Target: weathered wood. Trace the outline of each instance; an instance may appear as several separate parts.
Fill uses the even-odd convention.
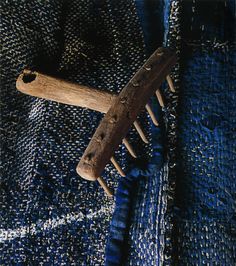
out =
[[[56,78],[37,72],[28,70],[24,70],[22,74],[21,73],[17,79],[16,84],[17,89],[22,92],[29,95],[62,103],[87,108],[104,113],[107,112],[116,96],[114,94],[86,86],[81,85],[73,83],[60,79]]]
[[[25,70],[17,77],[16,85],[17,89],[23,93],[28,95],[37,97],[61,103],[76,106],[83,107],[104,113],[108,111],[112,103],[117,95],[90,87],[81,85],[64,80],[54,77],[49,76],[35,71]],[[135,127],[143,141],[147,143],[147,139],[142,129],[136,120]]]
[[[94,134],[77,167],[77,171],[79,175],[88,180],[96,180],[102,173],[106,165],[107,164],[117,148],[127,134],[129,129],[136,119],[138,114],[143,110],[151,97],[159,87],[169,73],[176,60],[175,54],[166,48],[158,48],[153,54],[124,88],[116,98]]]
[[[133,123],[144,142],[148,142],[141,128],[137,122],[136,117],[146,106],[155,123],[155,117],[152,113],[148,105],[148,100],[155,92],[166,77],[171,90],[174,91],[173,83],[168,75],[172,66],[175,64],[176,58],[175,54],[166,49],[162,48],[157,50],[131,80],[122,91],[119,96],[94,88],[73,83],[37,72],[26,70],[18,77],[16,84],[17,89],[22,92],[29,95],[62,103],[72,105],[83,107],[105,113],[109,110],[93,137],[82,158],[77,168],[77,172],[84,178],[90,180],[95,180],[99,178],[106,164],[111,160],[118,167],[120,172],[124,175],[123,171],[113,157],[114,152],[125,137],[130,127]],[[157,92],[157,96],[161,106],[164,106],[163,101]],[[136,154],[131,150],[133,155]]]

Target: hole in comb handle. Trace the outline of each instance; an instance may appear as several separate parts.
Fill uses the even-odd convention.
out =
[[[89,163],[92,159],[94,155],[93,153],[89,153],[85,156],[84,161],[87,163]]]
[[[144,69],[147,71],[151,71],[151,67],[152,68],[150,65],[146,65],[145,67],[144,65]]]
[[[115,113],[110,119],[110,123],[116,123],[117,121],[117,115]]]
[[[97,142],[101,143],[104,139],[105,137],[105,133],[101,133],[98,137],[97,135],[96,141],[97,139]]]
[[[30,83],[36,79],[36,74],[33,72],[30,71],[26,72],[26,70],[23,74],[22,79],[24,83]]]

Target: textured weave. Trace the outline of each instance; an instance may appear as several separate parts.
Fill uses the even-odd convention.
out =
[[[4,246],[1,250],[1,264],[25,264],[46,265],[102,265],[104,260],[104,252],[109,226],[109,220],[112,214],[114,202],[106,197],[96,182],[88,182],[80,178],[75,171],[76,165],[101,118],[100,114],[88,110],[54,103],[23,95],[16,91],[15,84],[16,77],[26,66],[59,76],[68,80],[117,92],[122,88],[144,61],[143,42],[137,19],[134,3],[130,1],[59,1],[4,1],[1,3],[2,27],[1,84],[1,124],[2,168],[1,191],[1,242]],[[107,166],[104,176],[110,186],[115,188],[119,177],[113,167]],[[122,166],[126,166],[126,154],[121,148],[117,156],[123,152]]]
[[[236,261],[235,214],[235,168],[236,162],[235,119],[236,115],[234,106],[236,77],[235,72],[235,1],[174,1],[166,1],[164,6],[160,5],[148,12],[146,5],[141,5],[141,18],[144,22],[144,28],[146,38],[151,48],[152,35],[155,29],[161,29],[160,25],[154,25],[161,22],[160,16],[163,16],[164,26],[164,41],[165,45],[175,48],[178,56],[178,61],[172,73],[178,94],[173,94],[165,90],[166,104],[165,114],[167,129],[166,147],[168,152],[168,176],[163,176],[158,173],[162,167],[158,164],[163,156],[162,152],[154,158],[156,169],[150,164],[146,173],[133,168],[133,175],[137,179],[133,181],[122,179],[120,186],[120,197],[124,198],[128,191],[132,202],[125,200],[119,201],[119,206],[124,206],[130,203],[129,209],[125,211],[128,225],[122,235],[118,235],[117,223],[125,218],[115,212],[114,219],[112,226],[115,241],[115,234],[120,237],[117,245],[111,241],[110,248],[111,261],[115,261],[115,254],[121,253],[123,257],[123,264],[130,265],[235,265]],[[152,21],[152,30],[148,29],[148,24],[147,20]],[[163,147],[163,140],[158,139],[159,147]],[[130,193],[132,187],[136,189],[137,193]],[[153,1],[145,1],[153,6]],[[119,212],[124,210],[120,207]]]
[[[0,200],[1,206],[0,241],[1,248],[0,265],[104,265],[105,261],[107,265],[221,265],[232,266],[236,264],[235,174],[236,156],[236,113],[234,108],[236,95],[235,4],[233,0],[223,1],[137,0],[136,4],[132,1],[121,0],[101,1],[12,1],[1,1],[1,39],[2,43],[1,60],[1,185]],[[24,67],[29,67],[76,82],[115,92],[120,90],[153,50],[162,45],[176,49],[179,61],[171,74],[178,94],[169,93],[165,83],[162,88],[167,106],[164,110],[158,109],[153,98],[153,104],[162,125],[158,128],[151,127],[144,114],[141,118],[152,142],[148,147],[142,146],[133,130],[128,136],[137,147],[141,159],[131,163],[123,147],[115,154],[129,175],[121,180],[111,165],[106,168],[104,176],[110,186],[117,188],[116,202],[107,199],[100,187],[95,183],[85,181],[76,174],[75,167],[101,118],[100,114],[87,110],[37,99],[16,92],[15,79]],[[139,26],[138,16],[143,28]],[[164,113],[164,122],[160,119]]]
[[[236,265],[236,221],[235,217],[236,203],[236,170],[236,113],[235,109],[236,91],[236,81],[235,68],[236,64],[235,1],[209,1],[189,2],[185,1],[182,6],[182,30],[181,34],[182,42],[182,52],[184,56],[181,61],[182,74],[181,79],[181,95],[179,105],[179,113],[178,166],[178,176],[176,190],[176,204],[177,208],[176,217],[176,238],[175,251],[177,256],[176,260],[181,265],[188,265],[193,263],[197,265]]]

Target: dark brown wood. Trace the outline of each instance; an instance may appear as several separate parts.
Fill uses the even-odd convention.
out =
[[[80,176],[88,180],[96,180],[102,173],[106,165],[128,132],[129,129],[136,119],[138,114],[143,110],[151,97],[159,87],[169,73],[176,60],[176,54],[165,48],[158,48],[153,54],[135,75],[116,98],[94,134],[77,167],[77,171]]]
[[[22,92],[29,95],[45,99],[55,101],[60,103],[88,108],[99,112],[106,113],[107,112],[116,96],[114,94],[86,86],[81,85],[73,83],[60,79],[56,78],[37,72],[28,70],[24,70],[22,74],[21,73],[17,79],[16,84],[17,89]]]

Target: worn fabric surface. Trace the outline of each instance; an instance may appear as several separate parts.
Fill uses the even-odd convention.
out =
[[[182,8],[182,50],[184,54],[181,61],[181,86],[179,108],[179,130],[178,151],[180,155],[178,159],[178,176],[176,184],[176,205],[178,209],[175,224],[176,236],[175,251],[178,256],[177,260],[179,264],[186,265],[190,263],[212,265],[235,265],[236,261],[236,177],[236,113],[235,109],[236,89],[236,44],[235,1],[200,1],[195,3],[184,2]]]
[[[81,156],[101,118],[101,114],[80,108],[55,103],[23,95],[15,90],[15,82],[17,75],[26,67],[35,69],[83,84],[115,92],[121,89],[144,61],[143,40],[134,3],[130,1],[103,2],[98,1],[1,1],[2,28],[1,83],[1,145],[2,149],[1,210],[1,264],[6,265],[18,264],[53,265],[104,265],[104,253],[109,227],[109,223],[114,207],[114,201],[107,198],[96,182],[88,182],[80,178],[76,173],[75,168]],[[110,186],[115,188],[119,177],[112,166],[108,166],[103,176]],[[123,167],[126,165],[126,152],[121,148],[117,155]]]
[[[148,0],[126,1],[21,1],[1,1],[1,38],[2,42],[1,61],[1,224],[0,232],[1,265],[105,265],[214,265],[236,265],[235,177],[236,151],[235,74],[235,1],[181,1],[177,0],[157,1]],[[16,91],[15,79],[25,66],[73,81],[111,91],[117,92],[121,89],[154,49],[161,45],[170,46],[176,50],[179,58],[172,74],[177,91],[176,95],[170,93],[164,83],[162,90],[165,96],[166,108],[161,111],[153,98],[153,103],[161,124],[159,128],[154,128],[144,114],[141,118],[151,141],[148,146],[142,146],[133,130],[128,137],[139,147],[140,159],[133,163],[122,146],[116,155],[128,174],[123,180],[117,175],[112,166],[106,168],[104,176],[110,186],[118,187],[115,201],[107,198],[97,184],[83,180],[75,172],[76,165],[101,118],[100,113],[46,101],[23,95]]]
[[[133,170],[132,174],[136,179],[122,179],[120,183],[120,201],[117,205],[122,207],[116,209],[111,227],[111,239],[108,248],[111,264],[122,261],[126,265],[236,265],[236,257],[235,211],[236,203],[235,193],[236,185],[235,178],[236,152],[236,118],[234,104],[236,93],[236,79],[235,66],[236,62],[235,45],[235,1],[138,1],[138,6],[143,24],[144,35],[150,50],[162,40],[164,44],[176,49],[179,59],[172,73],[178,93],[174,95],[166,91],[166,97],[165,122],[167,126],[167,135],[164,143],[167,151],[168,175],[162,175],[162,171],[156,176],[154,171],[163,155],[154,152],[155,166],[149,163],[147,171]],[[126,205],[127,222],[128,226],[125,230],[117,229],[117,220],[121,221],[125,219],[120,213]],[[127,209],[127,203],[124,199],[125,192],[131,194],[127,198],[133,200]],[[164,146],[160,139],[156,142],[160,144],[159,148]],[[135,185],[136,193],[129,192]],[[153,36],[156,29],[159,37]]]

